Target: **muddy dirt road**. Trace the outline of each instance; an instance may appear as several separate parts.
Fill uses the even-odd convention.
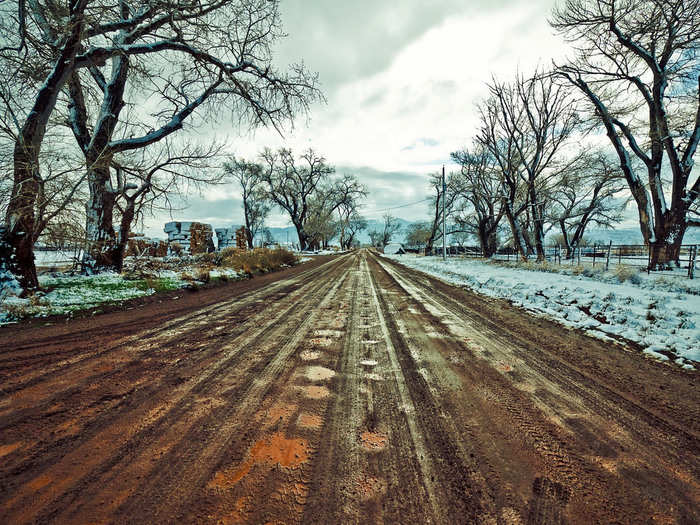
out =
[[[482,298],[389,262],[364,250],[232,287],[215,300],[176,308],[155,305],[50,327],[5,328],[0,333],[0,523],[700,523],[700,409],[697,373],[665,366],[518,311],[504,302]]]

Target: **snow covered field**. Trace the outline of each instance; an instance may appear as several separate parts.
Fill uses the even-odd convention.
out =
[[[648,353],[662,359],[671,359],[688,368],[700,366],[700,279],[690,280],[683,276],[649,275],[628,269],[626,274],[621,272],[586,271],[586,276],[574,267],[550,267],[550,271],[537,270],[534,264],[526,267],[473,259],[449,258],[444,263],[441,257],[419,257],[411,255],[395,255],[386,257],[449,282],[488,296],[503,298],[536,314],[546,316],[568,326],[582,329],[591,335],[602,339],[623,338],[639,344]]]
[[[40,292],[26,298],[17,297],[21,291],[17,282],[8,272],[0,273],[0,325],[17,321],[29,317],[40,317],[71,314],[76,311],[88,309],[107,303],[115,303],[164,291],[187,287],[198,287],[214,280],[225,281],[247,279],[253,274],[275,271],[301,262],[291,254],[280,254],[273,250],[255,251],[229,254],[227,258],[217,260],[215,254],[203,254],[192,257],[168,257],[164,258],[146,257],[126,257],[123,274],[105,273],[90,276],[53,272],[39,275]],[[37,260],[47,266],[59,265],[65,254],[46,251]]]
[[[52,290],[45,294],[39,294],[31,298],[20,298],[15,295],[0,295],[0,325],[9,323],[23,317],[57,315],[64,315],[76,311],[95,307],[105,303],[114,303],[163,291],[178,289],[192,285],[192,278],[183,278],[184,273],[194,274],[194,269],[180,273],[170,270],[161,270],[148,279],[126,280],[123,275],[115,273],[105,273],[91,276],[77,275],[62,275],[52,276],[47,274],[39,276],[40,287]],[[244,278],[239,272],[226,268],[217,268],[208,272],[211,279],[227,278],[231,280]]]
[[[62,266],[67,265],[71,265],[78,256],[74,251],[48,250],[35,250],[35,264],[39,267]]]

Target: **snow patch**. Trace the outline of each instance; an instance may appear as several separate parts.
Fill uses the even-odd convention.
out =
[[[632,341],[643,347],[645,352],[661,359],[672,359],[682,365],[696,366],[700,361],[700,284],[681,276],[649,276],[640,274],[636,284],[630,281],[620,282],[613,272],[602,272],[589,276],[524,269],[481,260],[450,258],[445,262],[439,257],[404,257],[385,256],[391,260],[440,278],[452,284],[460,285],[487,296],[505,299],[536,314],[555,320],[566,326],[580,329],[597,338],[613,341],[622,338]]]

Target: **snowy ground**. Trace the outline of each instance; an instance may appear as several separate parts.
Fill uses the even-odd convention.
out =
[[[126,257],[124,274],[104,273],[92,276],[74,275],[67,273],[46,273],[39,276],[40,288],[48,292],[40,292],[29,298],[17,297],[21,290],[8,272],[0,273],[0,325],[15,322],[26,317],[43,317],[51,315],[65,315],[77,311],[93,308],[105,303],[116,303],[133,298],[185,287],[199,286],[211,280],[233,280],[246,279],[250,276],[242,270],[237,270],[229,266],[215,266],[209,254],[205,257],[167,257],[163,258],[147,257],[140,258]],[[64,262],[72,262],[61,252],[46,252],[36,259],[42,267],[60,266]],[[313,259],[305,256],[300,262]]]
[[[36,266],[46,268],[46,267],[71,265],[79,256],[74,251],[68,250],[63,251],[61,250],[35,250],[35,262]]]
[[[95,307],[105,303],[114,303],[163,291],[171,290],[189,286],[193,283],[191,275],[195,274],[195,268],[187,268],[183,271],[162,270],[145,279],[126,279],[123,275],[115,273],[105,273],[91,276],[58,274],[53,275],[47,274],[39,276],[40,287],[51,291],[27,299],[8,294],[0,298],[0,325],[10,323],[25,317],[43,317],[51,315],[62,315]],[[233,269],[217,268],[209,272],[210,278],[215,279],[224,277],[232,280],[244,277]]]
[[[449,258],[444,263],[441,257],[418,257],[410,255],[394,255],[386,257],[410,267],[438,277],[450,283],[466,287],[484,295],[506,299],[537,314],[549,317],[567,326],[582,329],[596,337],[604,339],[627,339],[639,344],[648,353],[662,359],[671,359],[688,368],[700,366],[700,279],[690,280],[686,276],[650,275],[631,270],[611,272],[584,270],[578,268],[550,266],[547,271],[536,269],[535,265],[512,265],[475,259]]]

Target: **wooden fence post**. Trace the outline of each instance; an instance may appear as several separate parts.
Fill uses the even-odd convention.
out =
[[[605,271],[608,271],[609,267],[610,253],[611,251],[612,241],[609,241],[609,243],[607,251],[606,260]]]
[[[593,259],[592,266],[595,267],[596,253],[596,243],[594,243],[593,248]]]
[[[694,277],[694,273],[697,255],[697,253],[698,245],[695,245],[691,247],[691,252],[689,258],[689,269],[688,276],[691,281]]]

